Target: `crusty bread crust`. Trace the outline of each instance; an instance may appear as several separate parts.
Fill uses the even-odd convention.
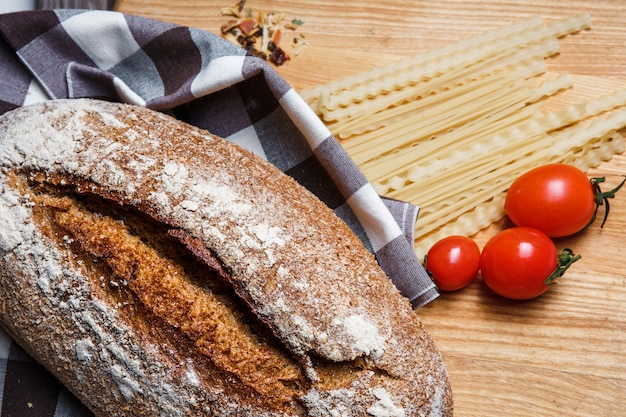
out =
[[[440,355],[407,299],[403,298],[358,239],[334,213],[298,183],[258,157],[226,141],[157,112],[129,105],[82,99],[53,101],[18,109],[0,117],[0,274],[0,321],[27,351],[40,361],[99,416],[171,415],[258,416],[452,416],[452,398],[448,377]]]

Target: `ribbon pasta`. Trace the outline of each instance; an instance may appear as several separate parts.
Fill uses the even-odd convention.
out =
[[[570,74],[546,74],[545,59],[559,51],[558,38],[591,27],[590,16],[583,14],[548,24],[534,17],[382,67],[305,91],[300,94],[323,120],[380,194],[420,205],[420,213],[415,232],[415,252],[421,257],[436,240],[451,234],[471,235],[504,217],[503,203],[506,190],[513,180],[532,167],[551,162],[566,162],[585,171],[624,151],[624,138],[618,131],[626,126],[626,91],[621,91],[554,110],[547,110],[546,101],[575,86]]]

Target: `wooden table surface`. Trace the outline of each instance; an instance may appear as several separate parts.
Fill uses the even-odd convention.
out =
[[[585,417],[626,416],[626,238],[626,194],[625,190],[611,201],[611,215],[604,229],[595,226],[581,235],[557,243],[572,248],[583,256],[547,294],[535,300],[524,302],[510,302],[492,295],[480,279],[460,292],[445,295],[418,311],[443,353],[451,378],[455,399],[455,415],[478,417],[580,416]],[[592,88],[626,88],[626,1],[503,0],[488,2],[453,1],[351,0],[339,2],[332,0],[249,0],[246,5],[256,10],[283,12],[306,22],[300,29],[306,36],[307,44],[300,55],[278,69],[279,73],[299,91],[459,40],[536,14],[548,22],[586,12],[592,16],[592,29],[560,40],[561,54],[548,60],[548,69],[583,76],[576,80]],[[118,0],[117,10],[217,32],[225,20],[218,9],[235,3],[208,0]],[[619,155],[590,172],[607,176],[607,187],[617,184],[626,170],[626,155]],[[503,225],[495,224],[475,237],[480,246]],[[594,83],[595,76],[609,81]]]

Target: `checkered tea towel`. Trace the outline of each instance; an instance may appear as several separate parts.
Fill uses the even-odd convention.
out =
[[[304,185],[337,213],[361,239],[393,282],[415,307],[424,306],[439,294],[413,251],[413,234],[418,208],[409,204],[379,197],[327,128],[294,90],[265,62],[209,32],[111,11],[69,10],[30,11],[0,15],[0,114],[39,101],[63,98],[92,98],[133,103],[164,112],[225,138],[258,154]],[[0,416],[55,416],[78,415],[74,403],[57,385],[55,397],[46,402],[37,392],[46,380],[29,376],[36,367],[4,333],[0,333]],[[24,387],[38,400],[24,401]]]

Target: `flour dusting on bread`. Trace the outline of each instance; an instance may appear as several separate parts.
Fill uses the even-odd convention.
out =
[[[151,110],[134,106],[83,99],[53,101],[19,109],[0,117],[0,206],[7,214],[0,217],[0,321],[32,355],[43,363],[98,415],[245,416],[452,416],[452,399],[447,373],[439,352],[407,300],[396,289],[361,242],[330,209],[291,178],[253,154],[208,133]]]

